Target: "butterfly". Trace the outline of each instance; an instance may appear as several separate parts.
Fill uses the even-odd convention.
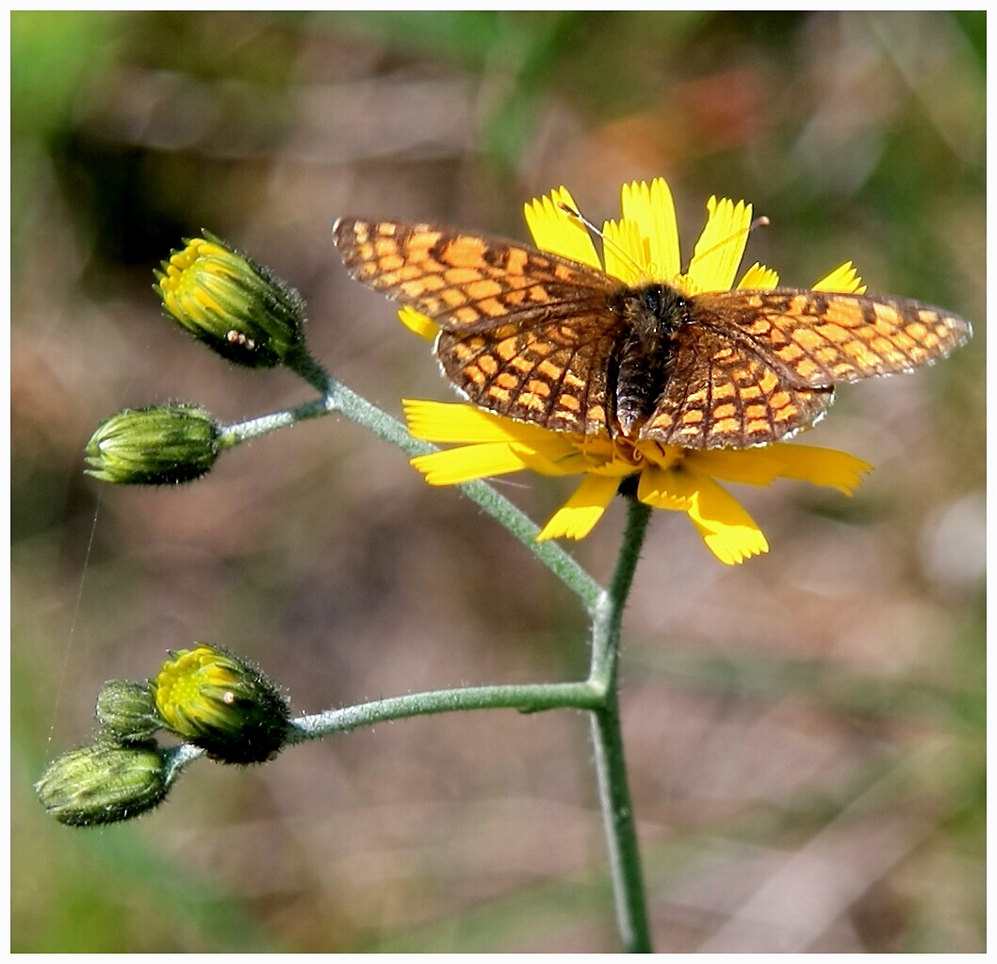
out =
[[[483,409],[559,432],[652,440],[689,449],[742,448],[780,440],[819,420],[833,400],[834,385],[874,376],[909,371],[943,357],[971,337],[971,324],[949,312],[908,299],[796,289],[734,290],[688,295],[665,283],[627,285],[600,270],[518,243],[428,224],[339,218],[333,226],[333,239],[353,277],[433,320],[441,328],[434,350],[445,375],[462,394]]]

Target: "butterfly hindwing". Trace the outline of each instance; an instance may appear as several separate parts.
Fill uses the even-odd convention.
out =
[[[505,324],[469,335],[450,331],[441,331],[435,350],[445,374],[471,401],[496,413],[537,424],[550,430],[591,435],[608,433],[610,414],[607,410],[609,359],[619,338],[619,320],[604,309],[577,313],[569,321],[525,324]]]
[[[834,398],[831,388],[802,388],[789,385],[756,351],[707,327],[690,324],[677,333],[675,353],[669,378],[653,412],[640,431],[641,437],[690,449],[730,447],[739,448],[775,441],[811,424],[821,416]]]

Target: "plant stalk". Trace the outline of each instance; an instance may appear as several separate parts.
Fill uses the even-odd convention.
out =
[[[531,712],[561,707],[589,710],[600,803],[603,815],[618,928],[624,950],[638,952],[652,951],[638,840],[627,778],[616,683],[621,621],[652,509],[630,497],[627,524],[610,587],[604,591],[568,554],[552,543],[536,543],[537,527],[511,503],[480,480],[457,487],[505,527],[578,595],[592,619],[590,674],[586,682],[464,688],[406,695],[339,709],[291,721],[287,742],[297,743],[383,721],[459,710],[510,708]],[[221,445],[227,447],[309,418],[338,412],[413,456],[435,451],[436,447],[413,437],[402,424],[334,379],[315,359],[305,352],[287,362],[291,368],[320,393],[322,398],[290,410],[224,428]],[[178,770],[188,761],[177,759]]]
[[[616,681],[622,616],[651,513],[651,507],[629,498],[627,523],[612,582],[599,607],[593,623],[592,653],[589,681],[604,694],[603,706],[591,712],[591,729],[600,799],[606,836],[618,929],[625,950],[631,952],[652,952],[638,839],[627,777]]]

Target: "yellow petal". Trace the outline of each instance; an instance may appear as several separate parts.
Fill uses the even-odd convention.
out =
[[[840,451],[791,443],[774,443],[770,445],[744,450],[720,449],[687,453],[686,461],[692,470],[727,481],[760,486],[767,486],[776,478],[791,478],[838,489],[849,496],[862,483],[861,474],[872,470],[872,466],[860,459]]]
[[[458,403],[443,403],[424,400],[403,399],[402,405],[411,434],[417,438],[440,443],[476,443],[510,441],[519,441],[538,446],[555,440],[560,442],[566,455],[575,449],[562,436],[542,428],[489,413],[470,405]]]
[[[648,241],[648,259],[645,268],[650,280],[668,282],[675,278],[681,271],[678,228],[673,199],[666,181],[660,177],[654,179],[650,186],[643,182],[633,182],[623,186],[621,194],[621,208],[624,219],[636,221],[642,236]]]
[[[636,285],[651,279],[647,271],[648,257],[646,240],[642,237],[636,222],[629,220],[605,221],[603,228],[603,249],[606,273],[621,280],[628,285]]]
[[[845,293],[864,294],[868,288],[863,284],[851,261],[847,261],[812,286],[814,290]]]
[[[687,275],[688,280],[695,292],[723,291],[731,289],[746,244],[751,221],[752,207],[740,200],[736,206],[728,198],[717,202],[716,197],[711,197],[707,204],[709,216],[705,227],[696,245]]]
[[[763,266],[756,262],[746,272],[738,284],[739,289],[770,290],[778,287],[779,277],[777,272],[767,266]]]
[[[526,467],[543,475],[554,476],[585,474],[590,468],[588,461],[580,451],[567,443],[554,439],[549,443],[538,445],[509,442],[510,447],[515,454],[522,459]]]
[[[835,450],[789,443],[777,443],[771,447],[783,463],[778,475],[783,477],[804,480],[817,485],[836,488],[849,496],[863,482],[861,475],[874,470],[872,465],[847,453]]]
[[[691,504],[689,493],[677,482],[678,474],[672,469],[663,469],[657,466],[650,466],[642,471],[638,484],[638,500],[657,508],[675,511],[688,511]]]
[[[527,467],[526,463],[516,454],[508,442],[493,442],[465,446],[416,457],[410,460],[411,464],[424,475],[427,482],[433,486],[456,485],[466,482],[521,470]]]
[[[562,537],[580,539],[588,535],[599,520],[618,489],[618,480],[601,476],[587,475],[583,481],[566,503],[551,518],[537,537],[537,542]]]
[[[735,499],[714,481],[683,463],[680,467],[664,470],[654,468],[643,471],[638,488],[638,499],[657,508],[685,511],[700,533],[711,552],[721,561],[729,565],[736,564],[751,556],[767,551],[768,545],[763,534],[748,514]]]
[[[707,546],[717,559],[727,565],[736,565],[753,556],[762,554],[770,549],[764,534],[755,526],[723,526],[715,529],[699,524],[690,512],[690,517],[699,531]]]
[[[567,189],[561,187],[525,205],[524,212],[527,224],[536,247],[600,270],[602,266],[589,233],[581,221],[569,215],[562,205],[573,211],[579,210]]]
[[[776,478],[783,474],[787,462],[778,455],[778,449],[775,444],[741,450],[727,449],[704,450],[686,453],[686,462],[695,471],[727,481],[766,487]]]
[[[722,562],[728,565],[740,564],[746,558],[768,551],[769,547],[766,538],[752,518],[735,499],[712,479],[690,471],[685,474],[694,490],[688,515],[700,533],[711,552]]]
[[[398,316],[403,325],[419,336],[430,342],[434,342],[440,330],[438,325],[425,315],[408,306],[399,309]]]

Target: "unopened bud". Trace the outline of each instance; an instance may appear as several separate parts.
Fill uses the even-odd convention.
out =
[[[106,482],[143,484],[162,484],[192,481],[207,473],[212,467],[219,451],[219,428],[209,413],[196,406],[173,403],[140,409],[125,409],[102,422],[90,438],[85,451],[87,474]]]
[[[98,743],[66,753],[51,763],[34,787],[39,798],[48,813],[64,824],[76,826],[89,826],[117,822],[135,817],[153,808],[165,798],[168,788],[163,751],[153,744],[123,747],[105,743]]]
[[[251,367],[274,367],[303,348],[303,303],[298,293],[275,277],[263,266],[229,249],[215,237],[190,239],[183,250],[174,252],[156,273],[158,281],[154,286],[168,314],[218,354],[234,362]]]
[[[164,725],[158,714],[149,682],[135,682],[120,680],[110,680],[105,683],[98,697],[96,707],[96,717],[105,736],[118,743],[146,743]]]
[[[200,643],[197,648],[174,653],[151,682],[158,711],[168,729],[188,742],[204,749],[213,757],[227,763],[247,763],[262,762],[274,756],[286,742],[289,711],[288,701],[261,671],[244,660],[229,653]]]

